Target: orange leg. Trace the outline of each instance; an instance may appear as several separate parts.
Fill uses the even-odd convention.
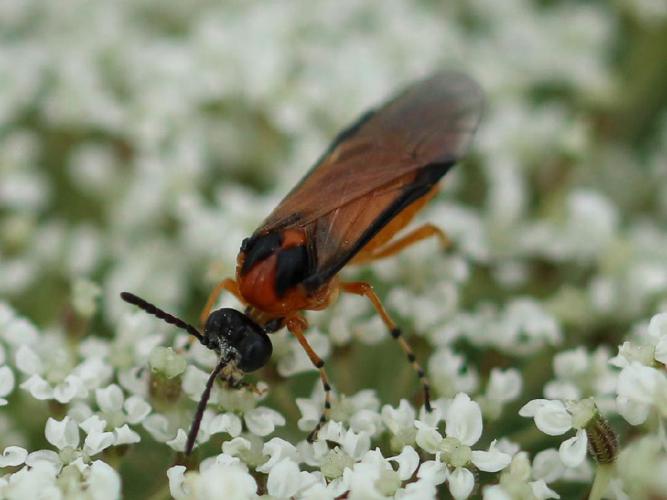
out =
[[[302,347],[306,352],[310,360],[319,371],[324,391],[325,399],[323,412],[316,426],[307,438],[309,442],[314,441],[319,431],[328,419],[331,408],[331,388],[327,374],[324,368],[324,361],[317,355],[304,336],[304,332],[307,327],[307,323],[304,318],[297,316],[292,316],[286,320],[286,326],[290,332],[294,335]]]
[[[387,312],[370,284],[363,282],[349,282],[340,284],[340,288],[345,292],[363,296],[369,299],[372,304],[390,332],[392,337],[398,341],[399,345],[406,355],[408,360],[415,371],[423,388],[424,396],[424,404],[427,411],[431,412],[430,395],[430,387],[423,369],[416,360],[416,357],[407,341],[402,336],[402,332],[396,325]]]
[[[427,223],[414,229],[407,234],[395,240],[391,241],[379,248],[371,250],[367,255],[362,254],[353,262],[357,263],[368,262],[388,257],[393,255],[412,245],[430,237],[436,237],[440,240],[442,247],[446,249],[451,246],[451,242],[443,230],[429,223]]]
[[[203,328],[205,325],[212,308],[217,301],[223,290],[227,290],[238,298],[242,302],[244,302],[235,280],[230,278],[226,278],[218,284],[210,294],[206,304],[200,315],[199,320],[200,327]]]

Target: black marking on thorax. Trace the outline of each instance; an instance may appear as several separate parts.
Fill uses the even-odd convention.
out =
[[[267,258],[282,246],[282,236],[280,232],[271,232],[267,234],[254,236],[243,241],[241,248],[245,255],[241,271],[242,276],[250,271],[257,263]]]
[[[282,297],[288,290],[301,282],[308,277],[314,267],[314,256],[310,250],[313,245],[300,245],[287,248],[281,248],[283,239],[280,231],[275,231],[262,235],[254,236],[243,241],[241,249],[245,255],[240,274],[245,275],[257,264],[275,254],[276,258],[275,290],[278,297]]]

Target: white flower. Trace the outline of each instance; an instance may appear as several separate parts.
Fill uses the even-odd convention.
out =
[[[656,340],[655,345],[654,359],[659,362],[667,365],[667,313],[662,313],[652,317],[649,324],[648,331],[649,336]]]
[[[101,294],[101,288],[95,283],[91,281],[83,279],[78,279],[73,283],[72,300],[72,304],[77,313],[85,317],[92,317],[97,308],[96,302]]]
[[[616,401],[619,413],[632,425],[638,425],[644,422],[647,418],[651,409],[655,408],[662,415],[667,414],[667,378],[664,371],[642,365],[637,362],[632,362],[621,371],[618,378],[617,397]]]
[[[15,379],[14,375],[12,371],[9,367],[5,366],[0,366],[0,407],[6,405],[8,401],[4,398],[11,393],[14,387],[15,383]]]
[[[512,401],[518,397],[521,391],[522,385],[522,381],[521,376],[518,370],[512,368],[505,370],[495,368],[491,370],[486,393],[487,398],[495,401],[504,402]]]
[[[609,364],[610,358],[609,351],[606,346],[601,346],[591,353],[587,353],[584,347],[579,347],[559,353],[554,357],[554,371],[557,379],[546,383],[544,390],[545,396],[549,399],[560,399],[564,400],[577,399],[593,394],[599,397],[606,395],[610,396],[614,393],[616,385],[616,373]]]
[[[303,462],[312,466],[319,466],[322,473],[325,477],[332,479],[340,478],[347,469],[351,469],[355,462],[361,459],[370,448],[370,436],[364,432],[356,433],[350,429],[346,430],[340,422],[330,421],[319,430],[317,438],[313,443],[300,442],[297,448]]]
[[[84,447],[90,455],[93,455],[109,446],[136,443],[140,441],[139,435],[135,432],[131,430],[127,424],[115,428],[111,431],[105,431],[110,427],[107,421],[101,418],[97,415],[93,415],[82,422],[80,426],[88,435],[84,443]]]
[[[620,346],[618,355],[611,360],[612,364],[620,368],[624,368],[633,362],[637,362],[649,367],[654,365],[656,361],[663,364],[667,364],[667,313],[661,313],[653,316],[647,326],[644,322],[637,328],[638,332],[636,335],[637,341],[626,341]]]
[[[268,475],[267,484],[267,492],[274,497],[283,498],[289,498],[294,496],[301,487],[301,473],[298,464],[288,458],[284,458],[272,467]]]
[[[416,441],[421,448],[430,453],[434,453],[453,470],[448,473],[448,480],[450,492],[454,498],[467,498],[472,491],[475,481],[472,472],[466,467],[473,463],[478,469],[489,472],[498,472],[511,463],[511,456],[496,449],[494,440],[488,451],[474,451],[469,448],[478,441],[482,433],[482,419],[481,410],[478,404],[470,399],[468,395],[459,392],[448,407],[445,414],[446,434],[444,439],[434,425],[429,425],[421,421],[416,421],[415,425],[418,429]]]
[[[553,436],[561,435],[574,428],[576,432],[575,436],[562,442],[559,449],[559,454],[562,461],[567,467],[576,467],[582,464],[586,457],[588,439],[585,428],[593,418],[597,418],[597,409],[592,399],[569,402],[567,406],[560,400],[535,399],[529,402],[519,410],[519,415],[533,418],[537,427],[546,434]]]
[[[365,431],[372,435],[377,434],[382,428],[381,416],[378,412],[379,401],[374,391],[366,389],[352,395],[338,395],[332,399],[332,405],[330,415],[332,420],[348,423],[351,429],[356,432]],[[302,415],[298,422],[299,429],[306,432],[312,430],[317,424],[322,413],[324,402],[324,396],[320,381],[318,380],[312,397],[308,399],[302,398],[297,398],[296,402]]]
[[[255,496],[257,487],[254,479],[244,468],[236,464],[226,464],[214,462],[208,466],[201,468],[199,472],[192,471],[186,472],[185,466],[174,466],[167,470],[170,493],[177,500],[246,500]]]
[[[349,497],[355,499],[382,499],[393,496],[397,493],[403,482],[411,477],[417,467],[418,463],[412,455],[417,453],[410,447],[406,447],[405,452],[401,454],[399,459],[404,467],[399,466],[399,470],[395,471],[388,460],[383,457],[379,450],[370,450],[352,467],[345,471],[343,482],[349,490]]]
[[[16,466],[24,463],[27,456],[27,451],[21,447],[15,446],[10,446],[5,448],[0,459],[0,467]]]
[[[126,400],[120,387],[114,383],[105,388],[95,390],[95,395],[96,401],[105,419],[114,427],[119,427],[125,423],[134,424],[140,423],[147,417],[151,410],[150,405],[144,400],[137,396],[130,396]]]
[[[471,393],[477,389],[478,383],[478,376],[476,370],[468,365],[464,357],[456,354],[448,347],[439,350],[429,358],[428,369],[431,383],[443,397],[451,397],[459,392]]]
[[[519,371],[511,368],[506,370],[501,370],[495,367],[491,371],[484,396],[480,398],[480,405],[488,418],[494,419],[499,417],[503,407],[507,403],[517,398],[520,394],[522,386],[522,380]]]
[[[257,407],[244,413],[244,421],[249,431],[259,436],[266,436],[270,434],[274,431],[276,426],[280,426],[285,425],[285,418],[276,411],[266,407]]]
[[[513,458],[509,467],[505,469],[501,475],[499,485],[484,487],[483,494],[484,500],[511,500],[515,498],[533,498],[537,500],[543,500],[555,498],[559,498],[559,495],[548,487],[543,479],[538,478],[531,481],[531,476],[535,479],[535,469],[531,470],[531,466],[526,452],[519,452]],[[562,468],[558,454],[555,450],[551,450],[556,454],[556,459]]]
[[[111,375],[110,367],[97,358],[89,358],[76,365],[76,358],[66,346],[66,342],[58,335],[46,335],[41,341],[30,345],[26,344],[20,346],[16,353],[16,365],[19,370],[30,377],[22,383],[20,387],[31,393],[34,398],[42,400],[54,399],[60,403],[68,403],[76,398],[83,398],[88,394],[88,390],[104,383]]]

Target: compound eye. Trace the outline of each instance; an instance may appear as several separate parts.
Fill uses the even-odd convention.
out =
[[[222,308],[212,312],[207,319],[204,331],[204,335],[211,345],[218,345],[221,338],[224,339],[232,345],[236,345],[241,339],[248,320],[243,314],[233,309],[227,308]]]
[[[245,372],[252,372],[264,366],[268,361],[272,354],[272,345],[270,340],[266,334],[252,331],[248,331],[238,346],[240,357],[239,368]]]

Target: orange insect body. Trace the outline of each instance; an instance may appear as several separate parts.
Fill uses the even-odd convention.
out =
[[[465,75],[443,71],[414,84],[379,108],[366,113],[354,124],[339,134],[325,153],[310,171],[279,204],[252,236],[243,241],[237,261],[236,279],[224,279],[212,292],[200,318],[204,333],[132,294],[123,294],[125,300],[189,332],[203,344],[219,353],[220,360],[209,379],[188,438],[186,453],[192,450],[205,405],[216,376],[231,377],[235,371],[250,372],[264,365],[271,356],[272,348],[268,335],[286,326],[300,343],[319,372],[325,393],[324,412],[311,437],[315,435],[325,421],[331,406],[329,382],[322,361],[308,343],[304,335],[307,323],[301,311],[325,309],[342,292],[365,296],[369,300],[405,353],[423,385],[425,408],[430,411],[428,382],[410,347],[368,283],[344,283],[337,278],[338,272],[349,263],[369,262],[395,254],[404,248],[427,237],[436,236],[444,243],[448,241],[441,229],[426,223],[400,239],[395,237],[437,192],[439,181],[467,151],[481,114],[482,95],[478,86]],[[231,292],[247,306],[245,313],[225,308],[210,312],[223,289]]]

